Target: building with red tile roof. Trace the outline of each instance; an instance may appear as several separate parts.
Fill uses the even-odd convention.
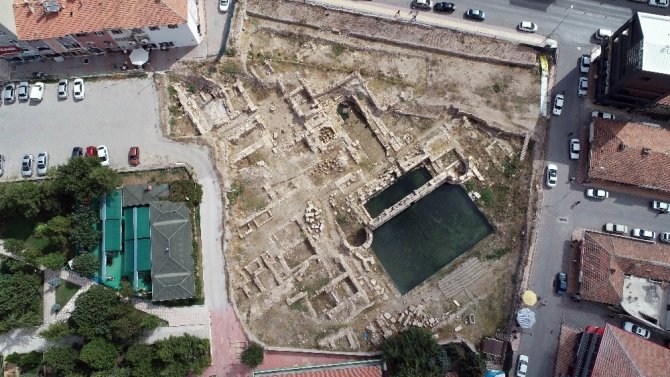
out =
[[[612,190],[617,190],[660,199],[670,197],[670,139],[670,131],[653,124],[628,122],[599,118],[594,118],[589,130],[589,139],[588,160],[586,165],[587,183],[594,186],[601,185]]]
[[[668,311],[668,284],[670,284],[670,246],[663,244],[589,230],[583,230],[579,243],[578,294],[583,299],[621,307],[631,315],[653,326],[670,331],[670,311]]]
[[[262,371],[254,371],[251,377],[382,377],[382,364],[381,360],[369,360],[365,361],[359,361],[335,364],[278,369]]]
[[[194,46],[200,42],[198,27],[198,13],[195,0],[121,0],[109,1],[87,0],[3,0],[0,4],[0,57],[14,61],[87,55],[130,50],[137,47],[166,49],[172,47]]]
[[[561,334],[568,334],[560,337],[556,359],[562,361],[557,363],[554,376],[559,377],[575,376],[598,377],[625,376],[630,377],[666,377],[670,368],[670,350],[624,330],[606,324],[604,328],[597,328],[591,327],[576,335],[575,331],[564,326],[561,329]]]

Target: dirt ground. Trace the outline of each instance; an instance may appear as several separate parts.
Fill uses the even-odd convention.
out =
[[[226,152],[228,215],[232,236],[227,257],[234,300],[242,319],[257,338],[269,345],[345,350],[373,350],[381,340],[409,325],[428,327],[445,339],[459,335],[474,342],[497,332],[503,325],[524,228],[531,161],[519,159],[525,135],[539,126],[539,75],[535,69],[523,69],[377,43],[357,41],[340,35],[250,16],[242,39],[246,54],[247,76],[236,59],[225,59],[218,64],[189,67],[171,77],[199,107],[194,109],[175,104],[174,118],[185,119],[194,112],[202,114],[209,132]],[[462,184],[496,230],[469,251],[406,294],[401,295],[370,248],[372,230],[392,215],[388,211],[373,219],[364,208],[364,203],[404,173],[425,166],[436,183]],[[194,128],[177,127],[181,136],[195,136]],[[424,195],[425,185],[411,195]],[[209,80],[196,78],[199,73]]]

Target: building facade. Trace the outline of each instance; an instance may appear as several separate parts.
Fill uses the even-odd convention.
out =
[[[644,13],[637,13],[617,30],[603,48],[598,66],[595,102],[606,105],[637,111],[656,113],[670,116],[669,108],[663,105],[670,96],[670,38],[667,31],[670,30],[670,17]]]
[[[12,63],[37,60],[53,59],[58,60],[73,56],[85,56],[127,51],[137,47],[148,49],[165,49],[197,45],[200,41],[196,0],[121,0],[109,1],[87,0],[0,0],[0,58]]]

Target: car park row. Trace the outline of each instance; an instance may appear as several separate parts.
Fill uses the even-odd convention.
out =
[[[44,92],[46,85],[42,82],[36,82],[31,85],[29,82],[23,81],[17,84],[15,83],[6,84],[3,90],[3,99],[4,103],[9,104],[16,102],[17,98],[21,102],[29,101],[32,102],[41,102],[43,98]],[[75,100],[83,100],[85,96],[85,89],[84,80],[80,78],[74,78],[72,86],[72,95]],[[67,99],[69,91],[69,79],[62,79],[58,82],[57,89],[57,95],[59,99]]]

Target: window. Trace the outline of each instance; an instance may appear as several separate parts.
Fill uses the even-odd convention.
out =
[[[76,37],[84,37],[89,35],[89,33],[85,32],[80,32],[82,33],[77,33],[73,35]]]
[[[178,25],[174,24],[170,24],[169,26],[168,24],[168,28],[174,29],[178,28]]]
[[[77,43],[62,43],[63,47],[67,48],[68,49],[76,49],[82,47]]]
[[[97,31],[92,33],[95,34],[93,35],[100,36],[105,35],[105,32],[101,31]]]
[[[133,28],[132,31],[134,33],[143,33],[143,30],[140,28]]]
[[[18,41],[17,40],[13,40],[13,39],[9,41],[9,43],[14,44],[18,44]]]
[[[160,29],[160,27],[158,26],[151,26],[150,25],[149,30],[155,31]]]
[[[122,30],[118,29],[113,29],[111,30],[112,34],[122,34],[123,32]]]

